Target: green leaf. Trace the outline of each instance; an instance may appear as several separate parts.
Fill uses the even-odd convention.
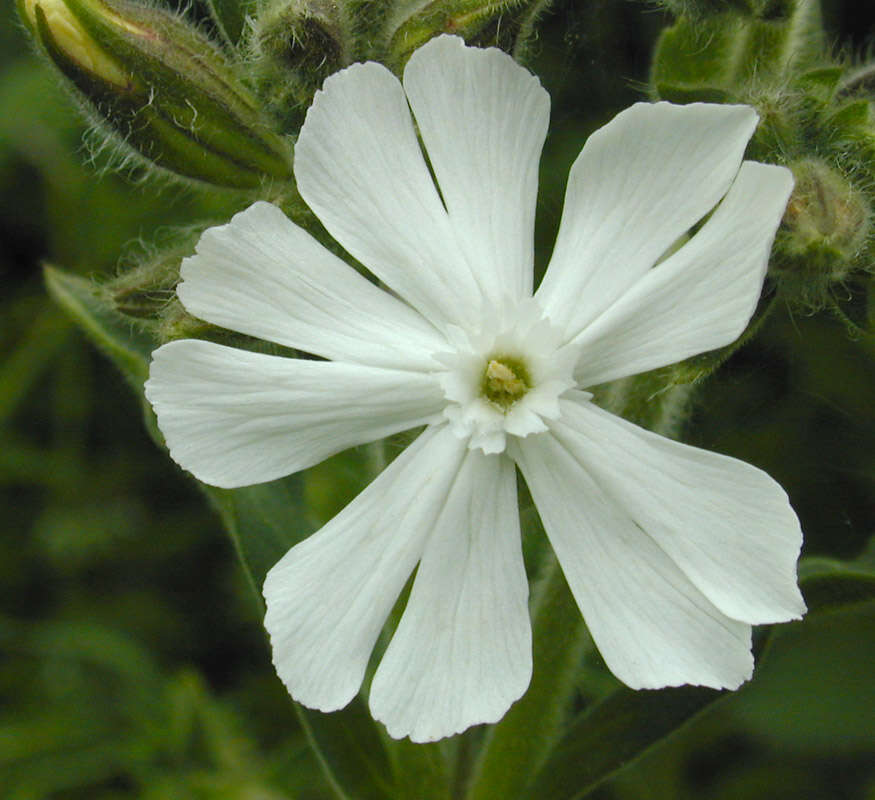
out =
[[[14,350],[7,354],[0,367],[0,422],[8,420],[25,399],[34,385],[51,365],[57,354],[69,337],[71,325],[67,317],[54,308],[48,308],[32,319],[21,335]]]
[[[391,800],[448,800],[452,797],[446,750],[454,746],[458,746],[462,740],[421,744],[413,743],[408,739],[396,740],[384,739],[393,767],[395,789]]]
[[[809,614],[827,611],[867,602],[875,598],[875,566],[860,561],[848,562],[825,558],[809,558],[802,561],[799,569],[801,589],[809,609]]]
[[[47,265],[43,268],[47,289],[53,298],[79,326],[92,342],[116,364],[133,388],[141,395],[143,383],[148,375],[148,366],[151,353],[157,343],[155,337],[142,326],[116,311],[110,300],[96,283]]]
[[[303,497],[303,481],[299,473],[273,482],[232,490],[220,489],[198,483],[221,516],[256,594],[261,597],[261,587],[268,570],[295,544],[310,534],[313,528],[306,513]]]
[[[296,706],[300,722],[334,792],[341,800],[394,800],[398,797],[388,780],[391,770],[388,756],[379,732],[363,700],[358,696],[351,704],[341,711],[326,714]]]
[[[624,687],[581,715],[572,725],[526,794],[525,798],[549,798],[559,800],[582,797],[599,784],[710,705],[725,693],[700,687],[687,686],[653,691],[635,691]]]
[[[729,692],[687,686],[654,691],[634,691],[624,687],[579,715],[523,796],[532,800],[549,797],[553,800],[571,800],[582,797],[722,698],[732,696]],[[800,563],[800,585],[809,608],[806,620],[825,612],[875,600],[875,570],[866,562],[843,562],[826,559],[810,559]],[[779,627],[767,629],[767,638],[761,650],[760,663],[768,657],[770,637]],[[804,620],[796,625],[806,625]]]

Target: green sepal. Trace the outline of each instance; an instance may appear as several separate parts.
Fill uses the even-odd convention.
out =
[[[676,90],[693,91],[699,89],[716,90],[726,90],[731,81],[732,69],[738,54],[742,23],[733,17],[694,21],[686,16],[662,31],[655,47],[651,70],[651,82],[654,87],[672,87]]]
[[[847,174],[821,159],[809,158],[788,163],[795,176],[795,186],[786,210],[783,224],[776,236],[771,273],[778,282],[782,296],[794,304],[816,309],[842,302],[849,296],[848,288],[858,277],[866,280],[863,273],[857,274],[858,267],[866,265],[865,251],[871,236],[870,205],[865,186],[857,176]],[[852,127],[842,132],[837,126],[831,128],[831,136],[838,142],[842,137],[853,142],[854,136]],[[847,111],[850,118],[857,112]]]
[[[36,7],[37,27],[42,44],[56,66],[81,93],[94,108],[97,116],[105,127],[123,137],[126,144],[142,156],[173,173],[223,186],[238,188],[255,188],[262,182],[260,177],[209,148],[200,145],[176,125],[165,120],[155,107],[149,104],[147,87],[132,77],[128,87],[120,87],[101,80],[72,59],[57,44],[46,22],[41,8]]]
[[[836,92],[845,71],[843,67],[835,66],[829,66],[809,70],[795,76],[793,80],[794,87],[817,96],[822,103],[830,102]]]
[[[206,7],[214,24],[228,45],[234,48],[240,41],[246,24],[247,12],[255,10],[255,0],[205,0]]]
[[[569,727],[565,735],[530,785],[518,795],[528,800],[572,800],[583,797],[717,702],[732,697],[732,693],[699,687],[685,686],[658,690],[633,691],[624,687],[580,714]],[[801,560],[799,568],[799,584],[808,605],[808,617],[875,601],[875,570],[868,564],[817,558]],[[759,664],[768,658],[769,643],[780,625],[765,629],[767,636],[759,640]],[[793,624],[805,626],[805,620]]]
[[[869,100],[856,100],[844,104],[824,118],[822,125],[825,129],[833,131],[833,136],[847,138],[855,138],[861,133],[871,132],[871,122],[872,114]]]
[[[65,0],[71,10],[96,41],[148,86],[151,94],[150,105],[155,105],[166,119],[172,119],[180,130],[189,132],[198,143],[212,147],[229,159],[272,177],[287,179],[290,175],[289,151],[286,141],[270,130],[260,112],[258,100],[238,79],[220,51],[198,31],[171,14],[119,0],[105,7],[136,25],[146,28],[150,35],[138,36],[110,22],[89,4],[100,0]]]
[[[352,59],[352,31],[340,5],[298,0],[291,0],[268,6],[257,18],[256,37],[258,50],[281,66],[283,72],[294,75],[297,80],[311,84],[314,90],[319,87],[324,79]]]

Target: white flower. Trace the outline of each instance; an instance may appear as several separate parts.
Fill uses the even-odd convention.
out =
[[[183,267],[178,296],[191,313],[215,324],[320,356],[320,361],[267,356],[194,340],[175,341],[156,350],[147,389],[173,458],[204,482],[230,488],[267,481],[308,467],[343,449],[424,424],[426,430],[338,516],[279,560],[264,585],[276,669],[295,700],[324,712],[344,707],[358,692],[377,636],[410,574],[419,565],[405,612],[372,681],[369,707],[394,736],[427,742],[499,718],[525,690],[531,676],[531,638],[517,505],[515,464],[524,476],[574,596],[609,668],[634,689],[684,684],[734,688],[751,675],[750,625],[798,618],[805,610],[794,576],[802,532],[782,490],[768,475],[739,461],[667,440],[597,408],[582,388],[665,365],[733,341],[744,330],[760,294],[767,257],[793,182],[785,168],[741,161],[757,115],[746,106],[636,104],[590,137],[571,170],[558,240],[545,278],[533,296],[533,233],[539,156],[548,125],[549,98],[536,79],[499,50],[466,48],[459,38],[439,37],[414,53],[402,84],[380,65],[359,63],[329,78],[311,106],[296,147],[295,173],[301,195],[334,238],[396,294],[381,290],[323,247],[271,205],[261,202],[206,233]],[[706,217],[698,233],[672,255],[660,260],[673,243]],[[415,119],[439,189],[419,148]]]

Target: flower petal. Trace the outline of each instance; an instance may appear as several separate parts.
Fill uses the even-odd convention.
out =
[[[802,542],[801,528],[782,488],[764,472],[741,461],[676,442],[640,428],[589,403],[562,401],[562,418],[551,426],[555,437],[581,462],[605,496],[620,506],[641,530],[678,565],[691,582],[725,615],[753,624],[780,622],[799,618],[806,610],[796,580],[796,564]]]
[[[536,295],[552,322],[573,337],[639,279],[680,236],[712,209],[728,189],[739,168],[744,151],[758,119],[751,107],[701,104],[678,106],[663,102],[654,104],[639,103],[618,114],[613,120],[590,136],[571,169],[559,233],[550,266]]]
[[[208,229],[198,242],[196,255],[184,260],[177,293],[188,311],[200,318],[226,328],[328,358],[402,369],[426,369],[434,366],[428,354],[447,347],[439,333],[416,312],[357,273],[290,220],[277,207],[265,202],[258,202],[234,216],[228,224]]]
[[[404,86],[452,223],[467,253],[479,267],[476,274],[486,296],[497,306],[507,296],[516,301],[532,294],[534,220],[538,180],[538,164],[549,121],[550,99],[536,78],[501,50],[466,47],[462,38],[442,35],[414,52],[404,71]]]
[[[751,626],[726,617],[709,601],[628,514],[600,489],[580,460],[577,453],[551,432],[517,442],[514,454],[531,491],[547,533],[574,596],[602,656],[613,673],[628,686],[637,689],[689,684],[734,688],[752,675],[753,661],[750,649]]]
[[[401,84],[385,67],[372,62],[353,65],[328,78],[309,109],[295,148],[295,173],[300,194],[339,244],[438,327],[447,322],[465,323],[476,319],[482,296],[471,268],[460,249],[454,232],[423,158]]]
[[[286,358],[254,353],[199,340],[179,340],[160,347],[154,353],[145,393],[157,413],[158,423],[174,460],[205,483],[226,488],[250,485],[281,477],[312,465],[341,450],[422,424],[438,417],[445,402],[437,380],[426,374],[349,364]]]
[[[574,340],[583,353],[574,375],[581,386],[588,386],[662,366],[732,342],[742,333],[757,306],[774,237],[793,185],[792,173],[785,168],[745,161],[731,189],[701,230],[673,255],[648,272],[617,301]]]
[[[527,603],[528,587],[522,558],[514,465],[508,458],[468,451],[426,546],[404,614],[374,677],[369,700],[373,716],[384,722],[393,738],[408,736],[415,742],[431,741],[463,731],[473,724],[497,721],[524,692],[531,678],[531,634]]]
[[[369,658],[382,626],[420,556],[454,482],[465,450],[463,443],[443,426],[428,428],[380,474],[376,480],[321,530],[291,549],[269,572],[263,588],[268,610],[264,621],[271,638],[275,668],[293,698],[310,707],[329,712],[345,706],[359,690]]]

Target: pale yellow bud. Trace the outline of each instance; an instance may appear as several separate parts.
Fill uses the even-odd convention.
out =
[[[63,0],[22,0],[21,5],[30,24],[37,30],[37,7],[41,11],[55,44],[70,59],[82,69],[110,83],[123,87],[129,83],[129,77],[117,62],[107,55],[81,25]],[[139,34],[143,32],[104,8],[104,14],[111,22],[132,33]]]

